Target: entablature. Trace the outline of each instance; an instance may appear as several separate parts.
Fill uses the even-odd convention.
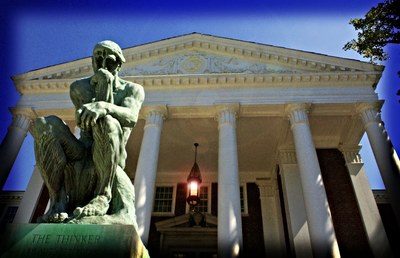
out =
[[[179,90],[226,88],[244,88],[242,89],[255,88],[288,87],[305,87],[326,86],[324,87],[337,86],[345,87],[354,86],[362,86],[374,88],[378,81],[381,75],[379,72],[350,72],[348,73],[327,73],[281,74],[207,74],[175,75],[137,76],[132,76],[122,77],[123,79],[143,85],[146,91],[158,91],[162,90],[166,91]],[[77,79],[47,79],[45,80],[31,80],[16,82],[16,87],[19,92],[23,94],[35,94],[58,93],[69,92],[69,85]]]

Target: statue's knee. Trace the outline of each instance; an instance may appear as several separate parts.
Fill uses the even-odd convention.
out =
[[[51,134],[49,135],[56,134],[56,132],[60,130],[64,130],[65,127],[67,127],[66,125],[59,117],[55,116],[49,116],[45,117],[40,117],[36,118],[35,123],[34,121],[32,133],[34,137],[37,137],[41,135],[44,135]]]
[[[109,115],[106,115],[103,120],[103,127],[109,132],[113,132],[119,129],[120,128],[120,124],[119,124],[118,120]]]
[[[62,124],[65,125],[65,124],[59,117],[52,115],[51,116],[41,117],[36,118],[35,122],[35,126],[39,126],[54,125]]]
[[[47,134],[51,126],[47,118],[48,117],[39,117],[34,120],[33,128],[32,133],[34,137],[37,137],[44,134]]]

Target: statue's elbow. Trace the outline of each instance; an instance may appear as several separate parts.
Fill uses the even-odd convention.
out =
[[[129,120],[127,124],[127,127],[133,128],[136,124],[137,122],[137,117],[136,119],[134,118],[130,120]]]

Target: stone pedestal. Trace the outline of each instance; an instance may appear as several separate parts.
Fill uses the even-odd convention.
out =
[[[0,257],[5,258],[9,257],[14,258],[24,257],[35,258],[49,257],[66,258],[94,257],[98,258],[103,257],[123,258],[144,257],[149,257],[148,253],[135,229],[133,225],[93,225],[55,224],[9,224],[1,234]]]

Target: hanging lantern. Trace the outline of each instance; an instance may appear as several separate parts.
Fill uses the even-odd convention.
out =
[[[200,145],[197,143],[194,144],[195,148],[195,159],[194,164],[187,179],[188,187],[189,194],[187,198],[187,203],[192,207],[193,207],[199,204],[200,200],[199,194],[200,184],[202,180],[199,167],[197,164],[197,147]]]

